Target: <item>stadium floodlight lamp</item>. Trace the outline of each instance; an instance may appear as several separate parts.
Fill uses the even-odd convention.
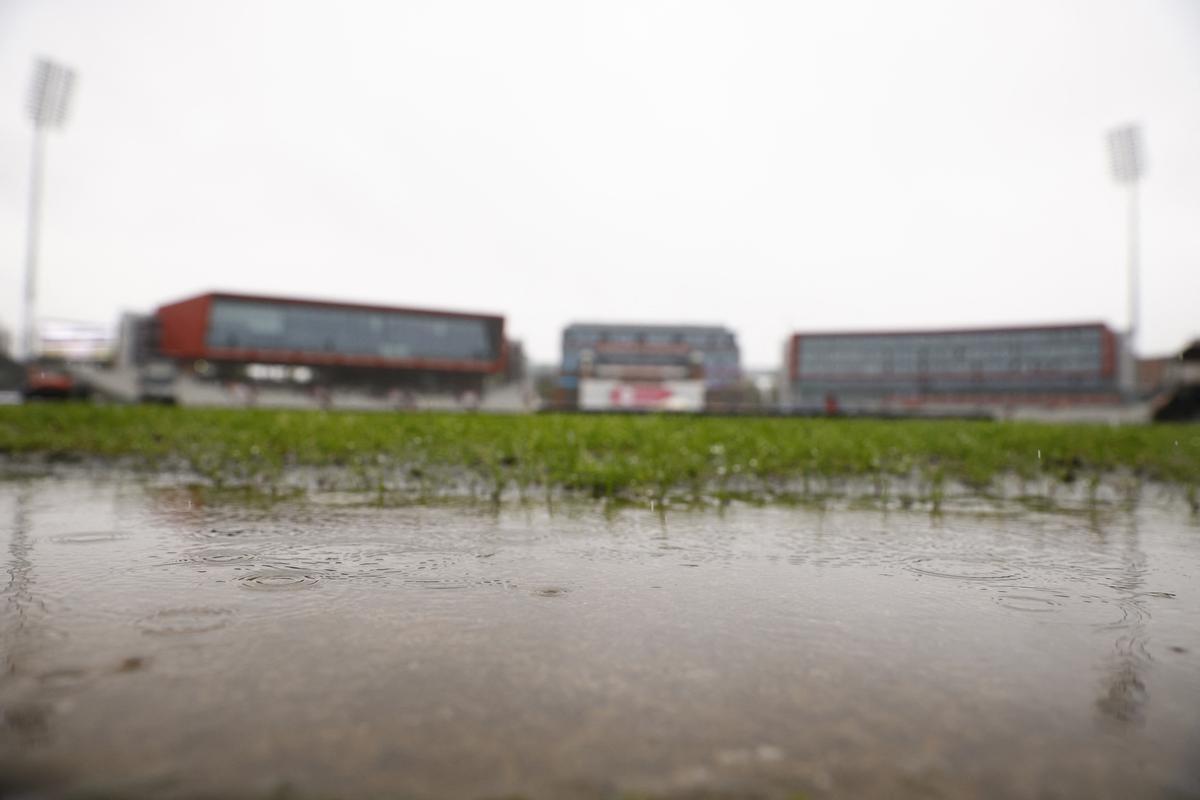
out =
[[[1134,352],[1135,340],[1139,325],[1139,240],[1138,185],[1145,173],[1145,159],[1140,128],[1132,123],[1109,130],[1107,137],[1107,142],[1113,176],[1116,182],[1128,187],[1127,248],[1128,272],[1128,328],[1126,348],[1131,356]]]
[[[65,123],[76,78],[74,70],[41,57],[36,62],[27,100],[26,108],[34,129],[28,208],[22,338],[20,357],[30,359],[35,355],[35,303],[43,168],[46,134],[51,129],[61,128]]]
[[[1111,130],[1108,134],[1108,146],[1113,176],[1118,183],[1131,184],[1139,180],[1144,172],[1144,160],[1142,152],[1140,129],[1134,125],[1127,125]]]
[[[28,115],[36,128],[61,128],[65,122],[75,79],[74,71],[46,59],[38,59],[30,87],[27,104]]]

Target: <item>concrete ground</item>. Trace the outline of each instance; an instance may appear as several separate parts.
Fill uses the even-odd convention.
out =
[[[448,394],[420,394],[412,398],[413,405],[405,406],[392,399],[349,388],[337,388],[330,391],[324,401],[310,391],[292,388],[259,387],[252,393],[237,387],[181,376],[174,384],[178,403],[184,406],[211,407],[322,408],[381,411],[407,409],[414,410],[464,411],[472,410],[456,396]],[[962,407],[938,406],[939,414],[988,412],[994,419],[1063,423],[1136,424],[1150,421],[1153,409],[1148,401],[1119,405]],[[77,378],[90,384],[98,397],[114,402],[137,402],[137,371],[129,368],[102,369],[79,365],[71,368]],[[495,413],[522,413],[536,411],[539,406],[536,394],[528,383],[513,383],[489,389],[474,410]]]
[[[280,387],[258,387],[251,392],[245,388],[180,376],[173,387],[179,405],[197,407],[241,407],[292,408],[388,411],[406,408],[419,410],[462,411],[472,410],[459,397],[448,394],[418,394],[412,397],[412,405],[402,405],[395,400],[350,388],[334,388],[322,398],[308,390]],[[97,398],[111,402],[138,402],[137,370],[130,368],[102,369],[85,365],[76,365],[70,368],[77,379],[90,385]],[[535,410],[534,394],[528,385],[515,383],[489,389],[477,405],[478,410],[499,413],[517,413]]]

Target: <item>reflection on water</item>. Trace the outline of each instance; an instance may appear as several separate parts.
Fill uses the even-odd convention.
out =
[[[1104,690],[1097,702],[1097,707],[1102,714],[1119,723],[1138,723],[1144,721],[1144,711],[1148,698],[1148,691],[1143,675],[1152,660],[1147,647],[1147,624],[1150,617],[1150,610],[1142,590],[1148,570],[1146,556],[1139,548],[1139,537],[1136,517],[1130,516],[1126,521],[1120,556],[1122,565],[1116,578],[1110,586],[1119,594],[1116,601],[1122,611],[1122,619],[1107,629],[1115,636],[1114,649],[1104,682]],[[1170,593],[1158,593],[1165,597]]]
[[[23,660],[40,630],[36,616],[41,610],[33,591],[32,564],[28,525],[29,488],[21,487],[8,499],[12,506],[12,526],[9,532],[7,573],[9,579],[4,591],[5,609],[0,647],[3,657],[4,668],[3,679],[7,682],[22,673]],[[44,737],[47,729],[47,709],[44,703],[34,700],[13,700],[0,707],[0,720],[11,735],[26,742]]]
[[[4,674],[9,675],[18,672],[21,648],[28,629],[32,603],[30,547],[28,539],[28,517],[29,489],[21,487],[7,498],[12,507],[12,525],[9,531],[7,568],[8,582],[4,592],[5,604],[3,644]]]
[[[641,794],[665,797],[1184,797],[1200,795],[1200,532],[1184,510],[1153,506],[1090,515],[942,515],[733,507],[719,513],[532,506],[375,508],[340,505],[325,498],[266,507],[203,504],[202,495],[123,482],[47,481],[0,483],[0,529],[5,575],[0,632],[0,793],[23,787],[39,796],[248,796],[613,798]]]

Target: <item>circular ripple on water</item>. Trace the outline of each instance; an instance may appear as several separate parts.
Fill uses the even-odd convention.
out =
[[[465,553],[413,551],[380,555],[375,574],[396,579],[404,585],[419,589],[446,590],[468,589],[481,583],[478,561],[473,554]]]
[[[244,551],[228,550],[207,550],[189,554],[187,558],[191,561],[213,565],[240,564],[253,560],[256,555]]]
[[[308,588],[320,582],[320,576],[312,573],[295,570],[276,569],[262,571],[242,576],[237,579],[243,588],[261,591],[288,591]]]
[[[137,625],[144,633],[156,635],[176,635],[201,633],[221,628],[229,623],[232,613],[229,609],[206,607],[182,607],[162,610],[138,621]]]
[[[1004,592],[995,598],[995,602],[1002,607],[1014,611],[1032,613],[1054,613],[1062,610],[1069,595],[1052,590],[1032,587],[1019,587],[1010,592]]]
[[[194,538],[202,540],[217,540],[241,537],[254,532],[252,528],[203,528],[205,529],[191,531],[188,535]]]
[[[1021,571],[1003,563],[937,558],[918,558],[910,562],[907,567],[910,571],[934,577],[975,581],[999,581],[1020,577]]]
[[[454,590],[470,588],[475,583],[465,578],[446,577],[444,578],[406,578],[402,580],[405,584],[415,588],[434,590]]]
[[[125,534],[114,532],[96,531],[94,532],[83,532],[54,536],[51,540],[59,544],[81,545],[105,543],[122,540],[129,537]]]

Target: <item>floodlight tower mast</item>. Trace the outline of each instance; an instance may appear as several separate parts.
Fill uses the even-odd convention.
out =
[[[1118,183],[1128,187],[1128,237],[1127,241],[1128,279],[1128,321],[1127,348],[1132,356],[1140,323],[1139,302],[1139,229],[1138,186],[1145,170],[1145,162],[1140,129],[1135,125],[1130,124],[1110,130],[1107,138],[1113,176]]]
[[[75,79],[74,71],[44,58],[37,60],[27,99],[27,111],[33,126],[33,141],[27,227],[23,320],[19,358],[31,359],[35,356],[36,340],[35,303],[43,169],[46,138],[49,130],[63,127]]]

